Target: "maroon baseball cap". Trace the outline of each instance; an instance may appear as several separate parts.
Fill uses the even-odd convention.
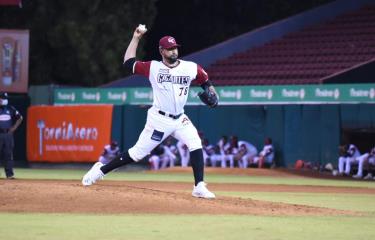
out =
[[[170,36],[166,36],[162,37],[159,41],[159,45],[160,47],[165,49],[169,49],[181,46],[178,44],[177,43],[174,37]]]

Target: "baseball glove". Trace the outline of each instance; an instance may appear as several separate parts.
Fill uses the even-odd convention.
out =
[[[212,92],[207,89],[205,91],[198,93],[198,95],[201,101],[205,104],[211,108],[213,108],[217,106],[218,104],[218,98],[216,94]]]

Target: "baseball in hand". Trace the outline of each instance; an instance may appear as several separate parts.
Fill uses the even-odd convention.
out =
[[[137,28],[138,31],[142,33],[145,33],[147,30],[146,26],[142,24],[139,24],[139,26]]]

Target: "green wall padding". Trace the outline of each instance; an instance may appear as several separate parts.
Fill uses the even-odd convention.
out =
[[[275,152],[275,161],[278,166],[285,166],[284,157],[284,151],[283,147],[284,139],[284,113],[283,106],[279,105],[272,105],[270,106],[264,106],[266,116],[265,121],[266,121],[265,128],[265,132],[264,137],[268,137],[272,138],[274,148]],[[261,147],[258,148],[260,152],[263,145],[263,140],[261,143]]]
[[[124,105],[122,114],[123,118],[122,145],[122,151],[126,151],[127,150],[135,144],[144,127],[146,123],[147,113],[147,107],[138,106],[130,105]]]
[[[302,120],[301,127],[301,158],[306,161],[310,162],[314,162],[319,161],[320,163],[320,157],[321,135],[321,122],[319,121],[320,115],[320,105],[304,105],[303,108],[301,122]]]
[[[112,140],[113,140],[117,141],[120,147],[123,146],[123,117],[122,119],[123,111],[123,107],[121,106],[116,106],[116,104],[113,108],[112,121],[112,129],[111,136]]]
[[[53,104],[54,100],[54,85],[31,85],[28,90],[28,94],[30,97],[31,101],[31,105],[46,105]]]
[[[294,166],[295,161],[299,159],[316,163],[323,164],[330,162],[337,165],[338,153],[342,127],[352,128],[365,127],[375,127],[375,108],[372,104],[350,105],[279,105],[257,106],[220,106],[214,109],[203,106],[185,106],[185,112],[198,130],[202,131],[205,138],[209,139],[211,144],[216,144],[222,135],[236,135],[241,140],[245,140],[255,145],[261,151],[265,137],[271,137],[275,148],[275,159],[278,166]],[[135,144],[146,122],[147,107],[131,106],[121,106],[122,112],[115,109],[114,126],[116,126],[112,134],[117,137],[121,136],[123,150],[126,150]]]
[[[351,105],[340,105],[340,114],[342,126],[344,128],[357,128],[360,126],[359,117],[359,105],[349,104]],[[362,122],[366,120],[361,120]]]
[[[302,137],[301,133],[302,129],[302,106],[298,105],[288,105],[284,107],[284,143],[283,147],[284,151],[284,162],[283,166],[292,166],[296,160],[302,159],[303,155],[302,144]]]
[[[361,104],[363,105],[359,105],[358,116],[359,123],[359,127],[364,128],[375,128],[375,118],[374,120],[375,114],[375,107],[374,105],[366,104]]]
[[[319,118],[321,125],[321,129],[319,130],[320,134],[320,159],[322,164],[330,163],[337,164],[338,158],[338,147],[340,143],[340,131],[341,127],[340,120],[340,110],[338,105],[320,105],[321,113]]]
[[[265,119],[265,112],[262,106],[221,106],[214,109],[210,109],[205,106],[189,106],[185,108],[185,112],[199,131],[203,132],[205,138],[207,138],[211,144],[216,144],[220,137],[224,135],[230,136],[235,135],[241,140],[247,141],[253,144],[257,147],[262,147],[264,137]]]

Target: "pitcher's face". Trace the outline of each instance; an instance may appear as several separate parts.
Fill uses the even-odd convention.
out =
[[[160,48],[160,53],[165,61],[170,64],[174,64],[177,61],[178,57],[178,49],[176,46],[175,48],[167,49]]]

